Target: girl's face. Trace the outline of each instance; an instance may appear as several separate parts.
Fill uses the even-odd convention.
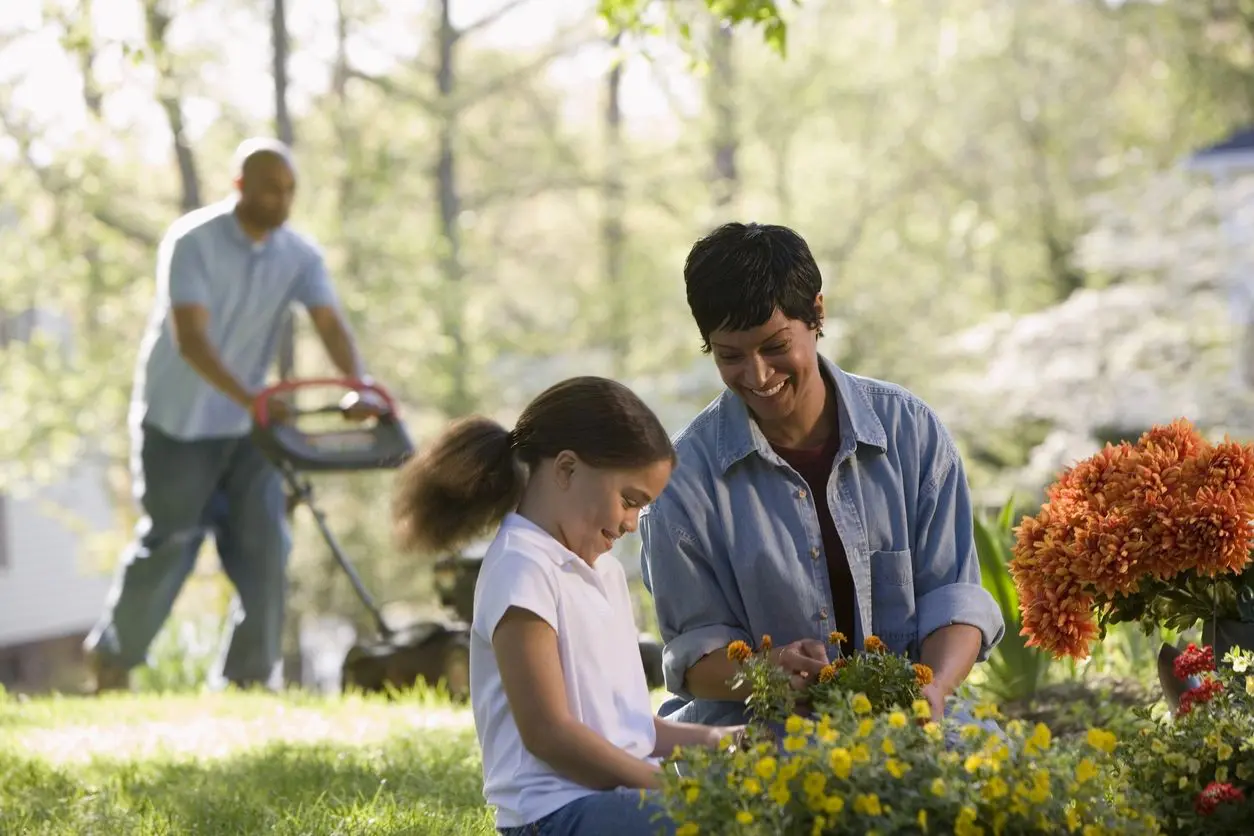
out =
[[[610,550],[615,540],[624,534],[636,530],[641,509],[660,495],[671,477],[672,465],[668,459],[638,469],[616,470],[593,468],[568,451],[560,454],[554,463],[554,471],[561,498],[555,517],[559,541],[580,558],[591,564],[602,554]]]

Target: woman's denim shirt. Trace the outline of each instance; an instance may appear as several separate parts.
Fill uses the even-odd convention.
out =
[[[836,624],[815,503],[804,480],[774,452],[738,396],[726,390],[674,439],[680,461],[665,492],[640,515],[643,579],[652,594],[663,641],[665,686],[676,696],[660,713],[668,715],[691,701],[681,719],[698,722],[730,722],[727,704],[695,700],[684,688],[685,671],[700,659],[739,638],[756,646],[765,633],[779,646],[803,638],[825,640]],[[825,497],[850,563],[858,609],[856,646],[874,632],[893,650],[917,658],[922,640],[939,628],[959,622],[977,627],[983,635],[981,661],[1003,637],[1004,619],[992,596],[982,586],[973,533],[972,507],[961,459],[947,430],[929,407],[902,387],[846,373],[824,358],[823,370],[838,390],[841,442]]]

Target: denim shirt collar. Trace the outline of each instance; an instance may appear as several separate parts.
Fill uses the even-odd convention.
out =
[[[819,355],[820,370],[835,383],[837,394],[838,418],[842,437],[838,460],[846,458],[857,445],[868,446],[883,452],[887,449],[886,433],[866,394],[851,377],[828,358]],[[730,389],[725,389],[717,403],[717,453],[719,466],[724,474],[733,465],[755,451],[774,462],[777,458],[769,443],[750,414],[744,401]]]

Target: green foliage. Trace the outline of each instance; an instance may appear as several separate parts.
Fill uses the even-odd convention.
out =
[[[864,694],[869,699],[873,713],[881,713],[893,708],[910,709],[922,696],[921,668],[902,655],[885,652],[856,653],[850,658],[840,657],[833,663],[830,675],[825,672],[808,688],[807,696],[815,711],[821,715],[831,713],[846,702],[851,694]],[[922,676],[930,683],[931,670]]]
[[[1048,655],[1026,645],[1026,638],[1020,634],[1022,625],[1016,588],[1008,568],[1014,537],[1014,498],[1006,502],[996,519],[990,522],[978,514],[975,519],[975,538],[983,585],[997,603],[1005,623],[1005,635],[984,665],[985,678],[981,686],[1001,701],[1008,702],[1030,698],[1044,682],[1052,662]]]
[[[780,4],[772,0],[704,0],[708,14],[720,24],[740,25],[747,24],[760,30],[763,41],[780,56],[785,56],[787,48],[787,24],[780,10]],[[656,24],[650,22],[650,12],[663,5],[668,16],[674,16],[679,5],[672,0],[598,0],[598,13],[614,32],[659,33],[662,29]],[[692,37],[691,23],[685,20],[677,25],[681,38],[688,42]],[[800,5],[800,0],[793,0],[793,5]]]
[[[98,700],[0,700],[0,831],[28,836],[64,836],[93,833],[159,834],[190,833],[217,836],[262,832],[277,834],[379,834],[383,836],[489,836],[494,833],[492,812],[482,803],[480,755],[466,713],[449,715],[449,707],[407,695],[397,700],[325,699],[235,694],[214,696],[109,697]]]
[[[1254,653],[1234,648],[1216,667],[1212,649],[1190,646],[1177,660],[1183,674],[1200,677],[1200,684],[1183,695],[1176,716],[1154,716],[1144,710],[1135,733],[1123,738],[1118,753],[1133,780],[1142,786],[1153,787],[1152,808],[1171,834],[1209,833],[1221,836],[1249,833],[1249,798],[1254,796]],[[1238,799],[1219,801],[1235,791],[1242,794]],[[1208,793],[1217,797],[1213,809],[1208,808]]]

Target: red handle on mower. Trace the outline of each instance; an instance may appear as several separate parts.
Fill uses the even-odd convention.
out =
[[[309,378],[282,381],[264,389],[255,396],[253,404],[253,410],[257,424],[263,428],[269,427],[269,401],[276,395],[304,388],[335,386],[358,392],[371,392],[379,396],[386,406],[388,414],[396,415],[396,405],[389,392],[377,383],[343,378]]]

